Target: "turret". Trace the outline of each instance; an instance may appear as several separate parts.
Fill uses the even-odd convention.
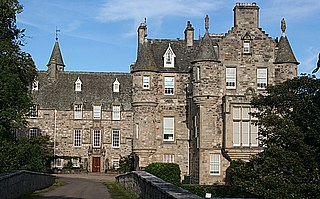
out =
[[[259,8],[255,3],[249,4],[251,3],[244,4],[246,3],[240,3],[238,2],[234,8],[233,10],[234,12],[234,27],[239,27],[243,26],[250,27],[254,27],[258,28],[259,26]]]
[[[58,38],[56,38],[56,40],[51,56],[47,65],[48,67],[48,72],[49,78],[54,80],[57,79],[58,72],[60,71],[64,71],[64,67],[65,67],[62,57],[58,41]]]
[[[193,47],[194,43],[194,29],[191,24],[189,20],[187,23],[187,26],[184,32],[185,34],[185,39],[187,47]]]

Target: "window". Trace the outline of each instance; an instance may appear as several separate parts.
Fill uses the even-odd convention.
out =
[[[101,119],[101,106],[93,106],[93,118],[96,119]]]
[[[80,129],[75,129],[74,132],[74,147],[81,147],[81,145],[82,133]]]
[[[265,89],[267,86],[267,68],[258,68],[257,71],[257,88],[260,89]]]
[[[29,115],[31,118],[35,118],[38,117],[38,106],[34,104],[34,105],[31,106],[29,110]]]
[[[254,123],[257,119],[250,115],[250,112],[253,112],[253,109],[249,106],[234,106],[233,109],[233,146],[237,146],[250,147],[250,146],[257,147],[259,142],[258,139],[258,127]]]
[[[174,117],[164,117],[163,120],[163,140],[166,141],[174,141]]]
[[[56,160],[55,158],[55,166],[61,168],[62,166],[62,159],[61,158],[57,158]]]
[[[99,130],[94,130],[93,133],[93,147],[95,148],[99,148],[101,144],[101,131]]]
[[[113,106],[112,119],[113,120],[120,120],[120,116],[121,114],[120,110],[120,106]]]
[[[77,168],[80,167],[78,158],[73,158],[71,160],[72,164],[72,168],[73,167]]]
[[[163,54],[164,62],[164,67],[169,67],[173,68],[174,66],[174,58],[176,57],[172,49],[170,43],[169,46],[164,55]]]
[[[150,77],[148,76],[143,76],[143,89],[149,89],[150,87]]]
[[[29,129],[29,138],[32,138],[37,136],[38,134],[38,129],[36,128],[33,128]]]
[[[118,130],[112,130],[112,147],[115,148],[119,148],[120,146],[120,131]]]
[[[163,162],[166,163],[174,163],[174,154],[164,154],[163,157]]]
[[[251,53],[250,50],[250,41],[244,41],[243,44],[243,53],[246,54],[250,54]]]
[[[114,170],[115,168],[115,170],[120,168],[119,159],[113,159],[112,162],[112,166]]]
[[[220,175],[220,154],[210,154],[210,175]]]
[[[139,137],[139,124],[137,123],[135,124],[136,134],[136,139],[140,138]]]
[[[226,68],[226,89],[236,89],[236,68]]]
[[[82,91],[82,83],[79,77],[78,77],[75,83],[75,91],[80,92],[78,91]]]
[[[200,81],[200,68],[198,65],[196,68],[196,78],[195,79],[196,81]]]
[[[32,85],[32,90],[34,91],[38,91],[39,87],[39,81],[34,81]]]
[[[113,92],[119,92],[120,88],[120,84],[117,78],[116,79],[113,84]]]
[[[82,119],[82,104],[77,104],[75,105],[74,106],[74,119]]]
[[[165,80],[164,84],[165,82],[164,89],[165,87],[164,94],[167,95],[174,95],[174,77],[164,77],[164,82]]]

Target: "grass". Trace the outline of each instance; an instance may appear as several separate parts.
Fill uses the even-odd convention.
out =
[[[39,194],[43,193],[56,189],[57,187],[65,185],[66,183],[62,181],[56,180],[54,184],[49,187],[45,188],[46,189],[37,190],[34,192],[30,194],[22,195],[24,196],[19,197],[19,199],[35,199],[39,197]]]
[[[105,182],[104,184],[108,189],[108,190],[111,195],[112,199],[129,199],[127,198],[134,199],[138,199],[135,195],[131,193],[126,190],[120,185],[118,183],[112,182]]]

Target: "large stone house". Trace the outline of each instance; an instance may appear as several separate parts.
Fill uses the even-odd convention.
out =
[[[249,4],[237,3],[234,8],[234,26],[225,34],[209,34],[209,16],[205,18],[205,33],[200,40],[194,39],[194,29],[189,21],[184,31],[185,39],[148,39],[146,23],[141,23],[138,29],[138,49],[136,62],[130,66],[130,73],[90,72],[66,72],[58,41],[56,40],[48,65],[48,71],[40,71],[32,88],[34,104],[30,111],[28,132],[30,137],[38,135],[49,135],[54,145],[54,154],[57,158],[54,163],[54,167],[63,167],[64,161],[62,157],[72,157],[73,167],[83,166],[91,172],[102,172],[119,166],[119,158],[134,153],[136,170],[142,168],[153,162],[174,162],[179,164],[183,176],[189,176],[192,183],[206,184],[223,183],[230,159],[246,159],[261,150],[258,140],[258,127],[254,125],[255,119],[249,113],[254,111],[250,106],[250,100],[253,95],[264,93],[267,85],[274,85],[296,76],[298,63],[291,49],[286,33],[286,26],[283,19],[281,23],[282,34],[279,41],[268,36],[259,26],[259,8],[255,3]]]

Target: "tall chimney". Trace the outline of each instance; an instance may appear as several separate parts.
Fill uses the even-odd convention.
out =
[[[258,28],[259,26],[259,8],[256,4],[255,2],[251,4],[249,3],[240,3],[238,2],[234,8],[233,10],[234,12],[234,27],[239,27],[243,26],[248,27],[254,27]]]
[[[143,23],[141,23],[138,29],[138,46],[141,46],[139,45],[144,44],[146,36],[147,36],[147,27],[145,22]]]
[[[187,47],[192,47],[194,42],[194,29],[191,24],[189,20],[187,23],[187,26],[184,32],[185,34],[185,39]]]

